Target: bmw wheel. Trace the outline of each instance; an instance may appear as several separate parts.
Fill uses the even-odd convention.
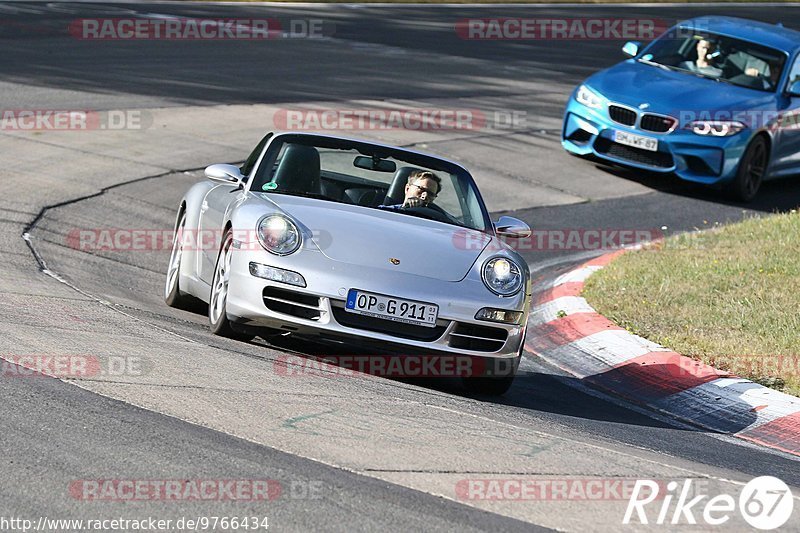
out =
[[[769,161],[768,147],[767,143],[762,136],[757,136],[750,144],[746,150],[740,162],[737,173],[732,185],[732,192],[735,198],[744,202],[748,202],[755,197],[762,183]]]

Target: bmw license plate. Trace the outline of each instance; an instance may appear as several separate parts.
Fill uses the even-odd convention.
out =
[[[658,140],[653,138],[629,133],[624,131],[614,130],[614,141],[621,144],[650,151],[658,151]]]
[[[429,327],[435,327],[438,313],[438,305],[408,300],[353,289],[349,289],[345,310],[354,313],[404,323]]]

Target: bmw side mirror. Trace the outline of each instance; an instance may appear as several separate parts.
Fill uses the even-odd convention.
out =
[[[525,238],[530,237],[532,231],[529,225],[518,219],[506,216],[501,216],[498,221],[494,223],[495,229],[498,236],[509,238]]]
[[[621,48],[624,54],[630,57],[635,57],[639,52],[641,46],[641,42],[637,41],[629,41]]]
[[[788,90],[789,95],[794,96],[800,96],[800,79],[797,79],[791,83]]]
[[[239,168],[233,165],[225,164],[214,164],[207,167],[204,172],[206,177],[214,181],[222,182],[232,184],[240,185],[243,181],[244,177],[241,173]]]

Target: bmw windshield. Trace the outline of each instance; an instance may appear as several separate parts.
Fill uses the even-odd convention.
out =
[[[708,32],[696,32],[682,27],[663,36],[651,44],[638,60],[639,62],[690,74],[757,90],[769,92],[775,91],[786,60],[786,55],[780,51],[745,41]]]

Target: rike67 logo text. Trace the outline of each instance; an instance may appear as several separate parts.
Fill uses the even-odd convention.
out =
[[[719,494],[712,497],[693,490],[692,479],[686,479],[681,486],[676,480],[667,484],[666,491],[661,491],[664,487],[652,480],[637,480],[623,518],[622,524],[642,524],[673,525],[684,524],[693,525],[702,523],[713,526],[721,526],[729,522],[739,514],[752,527],[759,530],[773,530],[785,524],[791,516],[793,509],[793,496],[788,486],[778,478],[767,476],[761,476],[752,480],[745,485],[737,498],[728,494]]]

